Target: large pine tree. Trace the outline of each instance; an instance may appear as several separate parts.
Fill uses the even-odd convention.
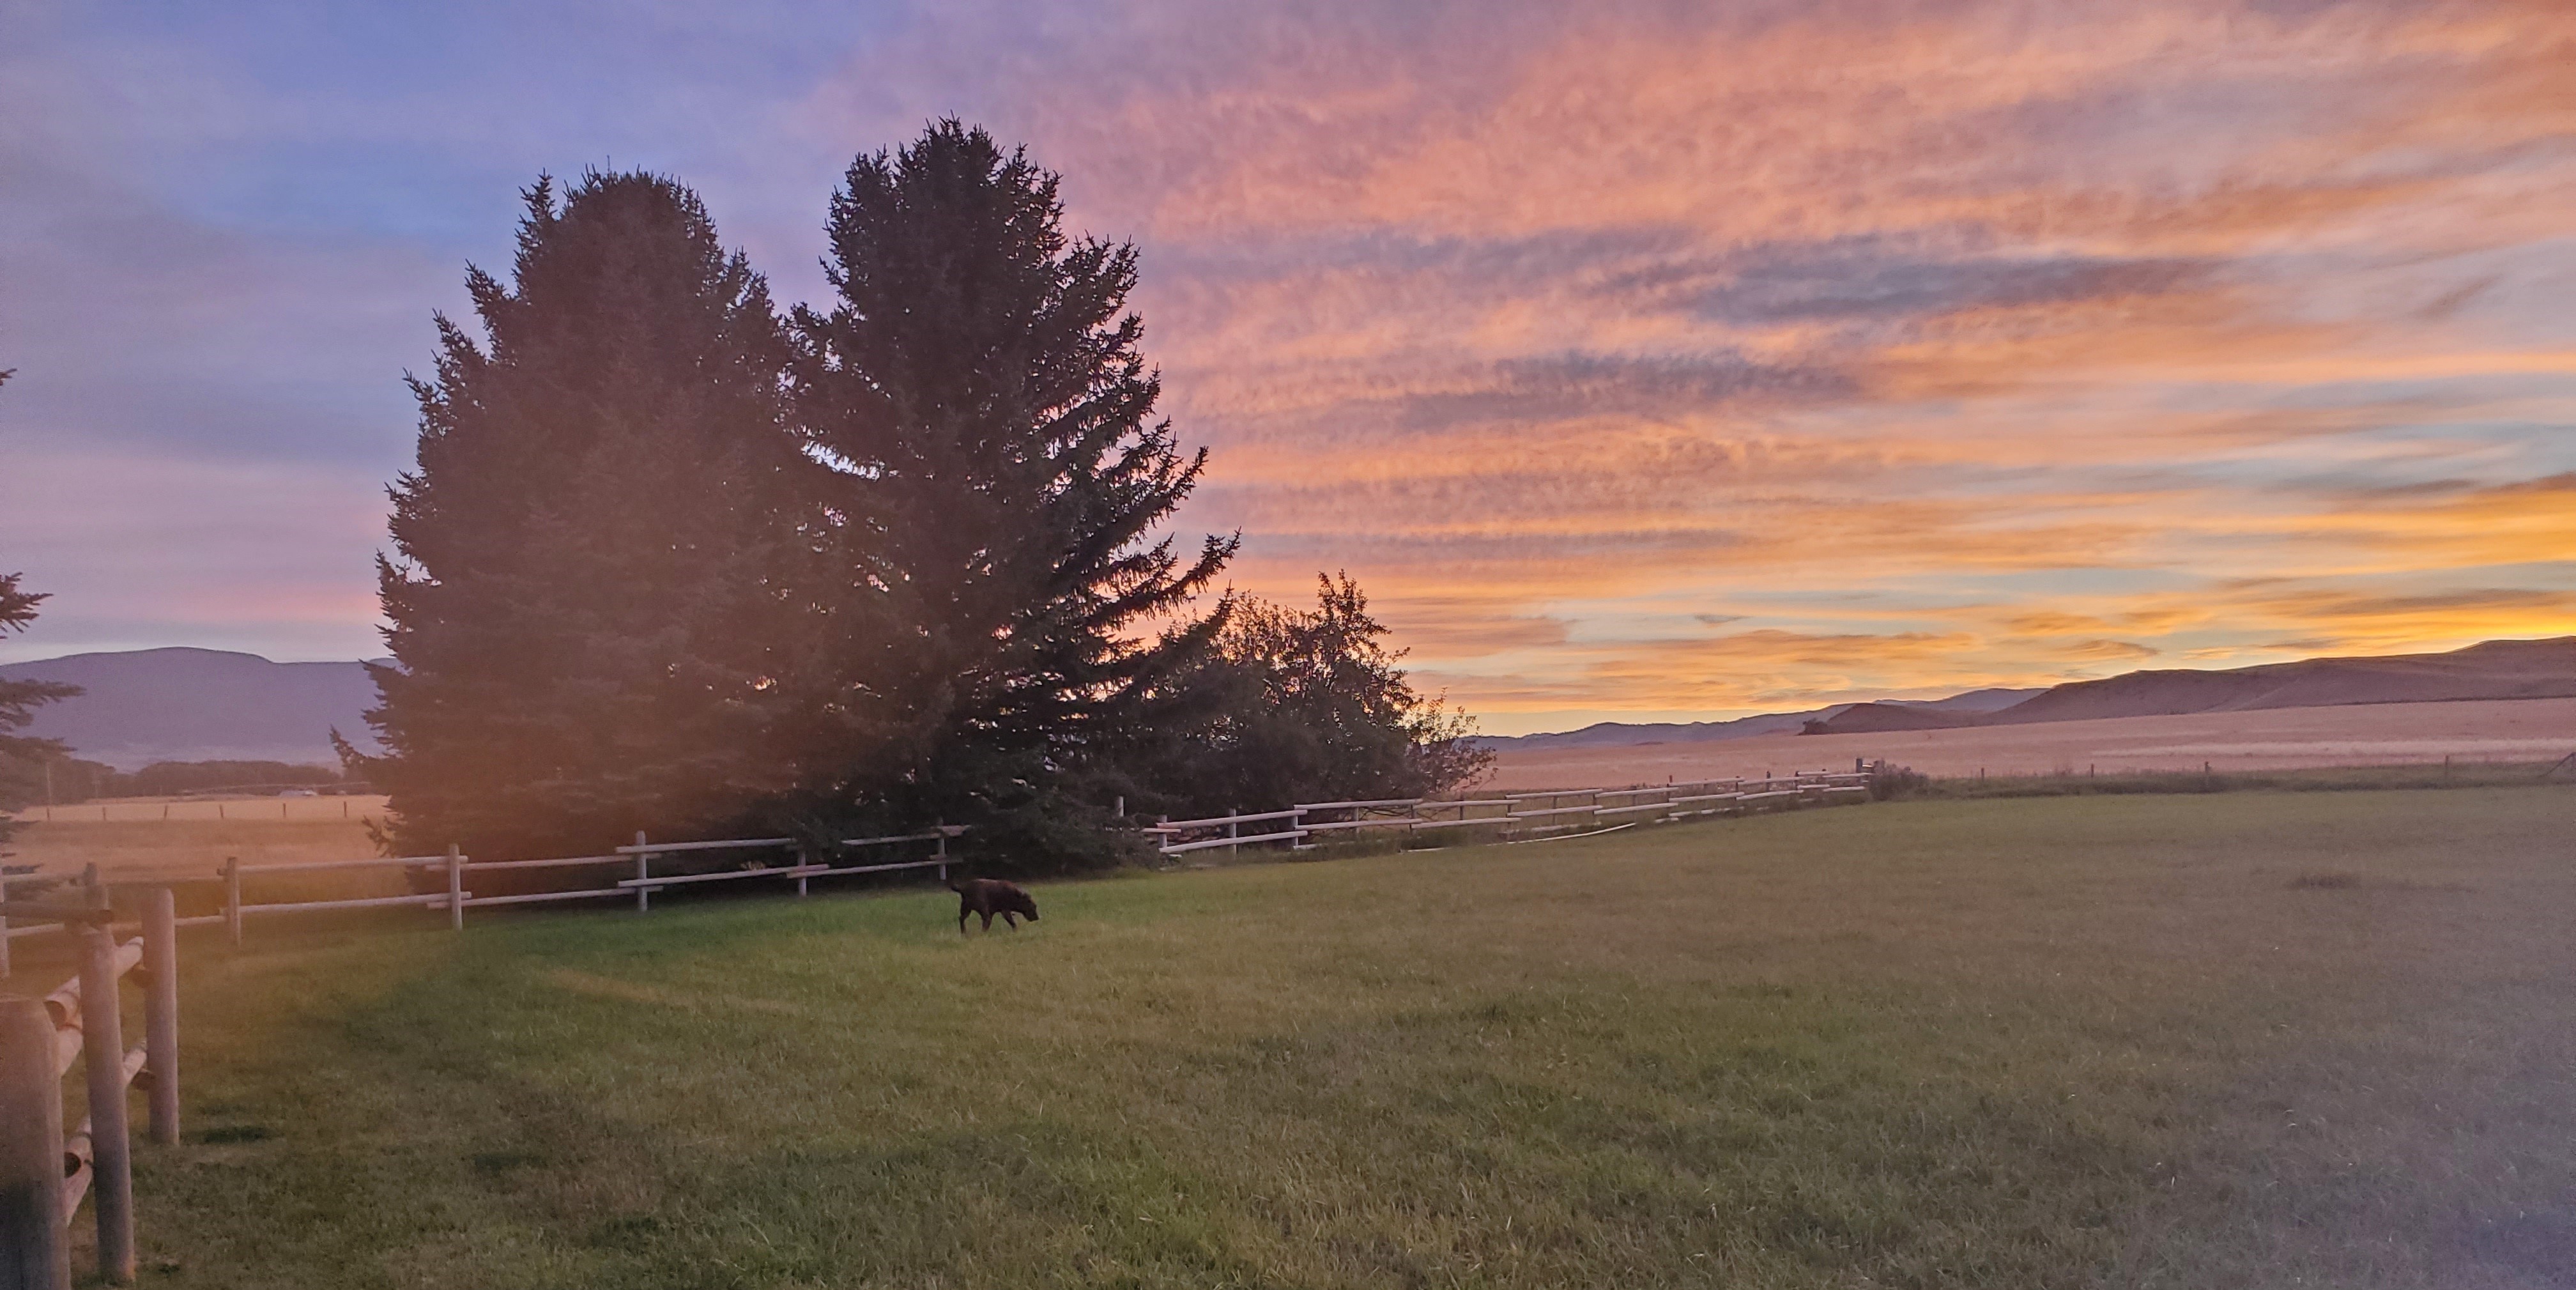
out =
[[[1193,488],[1206,454],[1183,452],[1168,422],[1154,417],[1160,382],[1138,353],[1143,325],[1125,306],[1138,270],[1134,246],[1065,235],[1056,175],[951,119],[900,150],[858,157],[830,207],[828,272],[839,298],[828,313],[797,310],[800,350],[792,366],[798,421],[819,455],[837,466],[834,512],[872,536],[871,559],[852,562],[832,594],[914,625],[901,641],[853,656],[850,688],[881,693],[900,706],[901,734],[870,767],[890,814],[975,820],[993,845],[1060,860],[1096,845],[1098,804],[1073,791],[1145,720],[1159,688],[1206,651],[1220,615],[1191,616],[1187,606],[1232,556],[1234,540],[1210,536],[1188,559],[1156,532]]]
[[[814,469],[784,425],[781,369],[788,346],[762,279],[723,246],[699,199],[674,181],[646,173],[589,174],[561,195],[543,178],[528,193],[510,285],[471,269],[467,281],[483,340],[442,317],[435,380],[412,382],[421,408],[417,466],[392,488],[394,559],[380,559],[381,593],[394,665],[374,669],[384,700],[369,716],[388,750],[360,769],[391,794],[397,846],[416,853],[454,841],[484,856],[600,847],[639,827],[666,835],[736,823],[798,773],[768,739],[781,691],[778,650],[797,614],[784,589],[807,543],[798,479]]]

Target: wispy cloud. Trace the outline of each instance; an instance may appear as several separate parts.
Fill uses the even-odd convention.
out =
[[[983,120],[1062,171],[1076,224],[1144,246],[1142,307],[1180,429],[1216,451],[1190,524],[1246,532],[1239,587],[1299,599],[1316,569],[1350,569],[1432,679],[1506,731],[1612,714],[1715,715],[1857,694],[2048,682],[2140,665],[2268,662],[2300,649],[2410,649],[2576,630],[2576,246],[2563,221],[2576,187],[2576,10],[2544,0],[2183,0],[2035,5],[1999,0],[1561,4],[1332,0],[1287,11],[1164,0],[977,0],[847,11],[835,40],[799,39],[796,7],[753,5],[722,21],[670,11],[524,85],[468,54],[486,22],[422,8],[387,20],[421,53],[321,85],[292,84],[281,59],[207,57],[202,35],[69,21],[18,68],[0,137],[91,185],[123,183],[89,157],[124,154],[178,174],[191,148],[226,155],[226,192],[264,175],[303,229],[158,191],[98,204],[161,212],[165,234],[73,221],[69,185],[17,200],[20,244],[63,251],[43,298],[65,300],[64,368],[0,395],[0,424],[41,410],[59,445],[86,434],[220,458],[329,456],[328,427],[356,423],[382,460],[403,440],[391,372],[424,361],[421,321],[467,255],[496,255],[512,182],[609,156],[678,170],[794,295],[815,290],[822,192],[851,152],[894,144],[939,112]],[[483,194],[465,205],[358,166],[351,194],[285,183],[276,156],[364,146]],[[79,303],[89,281],[143,298],[229,301],[212,317],[152,326],[138,355],[101,343],[134,315]],[[149,62],[197,108],[81,115],[110,70]],[[439,116],[440,86],[471,88],[475,110]]]

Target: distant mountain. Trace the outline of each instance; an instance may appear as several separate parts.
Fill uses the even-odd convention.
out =
[[[1889,700],[1880,702],[1902,708],[1921,711],[1984,713],[2009,708],[2043,692],[2045,687],[2008,688],[1994,687],[1970,691],[1939,700]]]
[[[1990,713],[1933,713],[1914,706],[1860,704],[1806,724],[1803,733],[1855,733],[2356,704],[2564,697],[2576,697],[2576,636],[2552,639],[2491,641],[2445,653],[2323,658],[2226,670],[2144,670],[2105,679],[2062,684]]]
[[[1800,712],[1760,715],[1726,721],[1682,723],[1598,723],[1569,732],[1480,737],[1477,742],[1485,747],[1522,749],[1602,747],[1663,743],[1696,743],[1794,731],[1806,720],[1840,713],[1843,705]]]
[[[0,666],[0,680],[39,679],[81,685],[84,695],[38,708],[27,734],[66,740],[76,756],[130,772],[157,760],[258,760],[330,764],[336,761],[328,736],[334,728],[366,752],[377,748],[361,713],[377,704],[377,689],[359,662],[276,663],[254,654],[178,647],[84,654]]]
[[[1595,724],[1575,731],[1479,739],[1487,747],[1526,750],[1711,742],[1788,732],[1847,733],[2365,703],[2576,696],[2576,636],[2545,640],[2493,641],[2446,653],[2317,659],[2220,671],[2153,670],[2041,689],[1986,688],[1931,701],[1889,700],[1709,722]],[[327,736],[335,728],[367,752],[378,750],[361,714],[377,702],[375,687],[358,662],[275,663],[256,655],[191,647],[80,655],[0,666],[0,679],[44,679],[84,686],[84,696],[39,708],[29,733],[68,741],[77,756],[131,771],[158,760],[262,760],[327,764],[334,760]]]
[[[1879,733],[1950,728],[1981,724],[1991,720],[1989,714],[1968,711],[1946,710],[1888,702],[1875,702],[1848,706],[1839,712],[1802,723],[1799,734]]]
[[[1726,721],[1682,723],[1597,723],[1572,732],[1536,734],[1512,737],[1491,736],[1478,739],[1484,747],[1522,750],[1628,746],[1662,743],[1700,743],[1793,732],[1814,721],[1832,719],[1853,706],[1889,706],[1930,713],[1982,713],[2013,705],[2042,692],[2038,689],[1987,688],[1935,700],[1894,700],[1872,705],[1836,705],[1795,712],[1758,715]]]

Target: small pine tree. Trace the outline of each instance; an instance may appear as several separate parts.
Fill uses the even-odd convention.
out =
[[[881,694],[897,705],[894,737],[845,794],[854,801],[873,792],[891,817],[975,821],[990,845],[1034,863],[1065,862],[1098,850],[1100,806],[1075,786],[1104,770],[1126,730],[1144,718],[1156,688],[1203,657],[1222,617],[1184,612],[1235,551],[1235,539],[1211,537],[1186,561],[1156,531],[1194,487],[1206,454],[1183,452],[1168,422],[1154,418],[1160,382],[1138,353],[1143,324],[1125,306],[1138,271],[1135,247],[1066,236],[1055,176],[977,130],[946,119],[904,149],[858,157],[831,205],[827,270],[839,298],[830,312],[796,311],[801,348],[792,368],[799,419],[819,457],[836,465],[834,509],[877,537],[869,560],[852,562],[828,598],[913,627],[901,640],[843,660],[845,689]]]
[[[15,734],[31,723],[37,706],[82,694],[79,686],[31,680],[0,681],[0,841],[8,840],[14,825],[8,814],[35,801],[47,761],[63,756],[69,749],[62,741]],[[0,576],[0,635],[25,631],[47,594],[22,591],[20,572]],[[0,371],[0,381],[9,374]]]
[[[442,316],[435,380],[412,382],[420,407],[418,465],[392,488],[395,558],[378,561],[392,665],[374,668],[383,703],[368,715],[387,749],[381,757],[343,756],[392,797],[395,845],[414,853],[454,842],[485,855],[602,847],[639,828],[670,835],[734,823],[796,776],[766,740],[781,689],[776,643],[796,614],[783,587],[802,543],[800,477],[811,468],[783,424],[779,374],[786,343],[762,278],[724,248],[696,195],[659,175],[590,173],[561,197],[546,178],[528,190],[511,285],[470,269],[467,284],[485,339],[480,343]]]

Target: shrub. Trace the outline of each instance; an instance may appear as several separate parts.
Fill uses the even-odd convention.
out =
[[[1871,799],[1875,801],[1897,800],[1925,792],[1931,785],[1930,776],[1909,767],[1893,766],[1880,761],[1873,766],[1868,785]]]

